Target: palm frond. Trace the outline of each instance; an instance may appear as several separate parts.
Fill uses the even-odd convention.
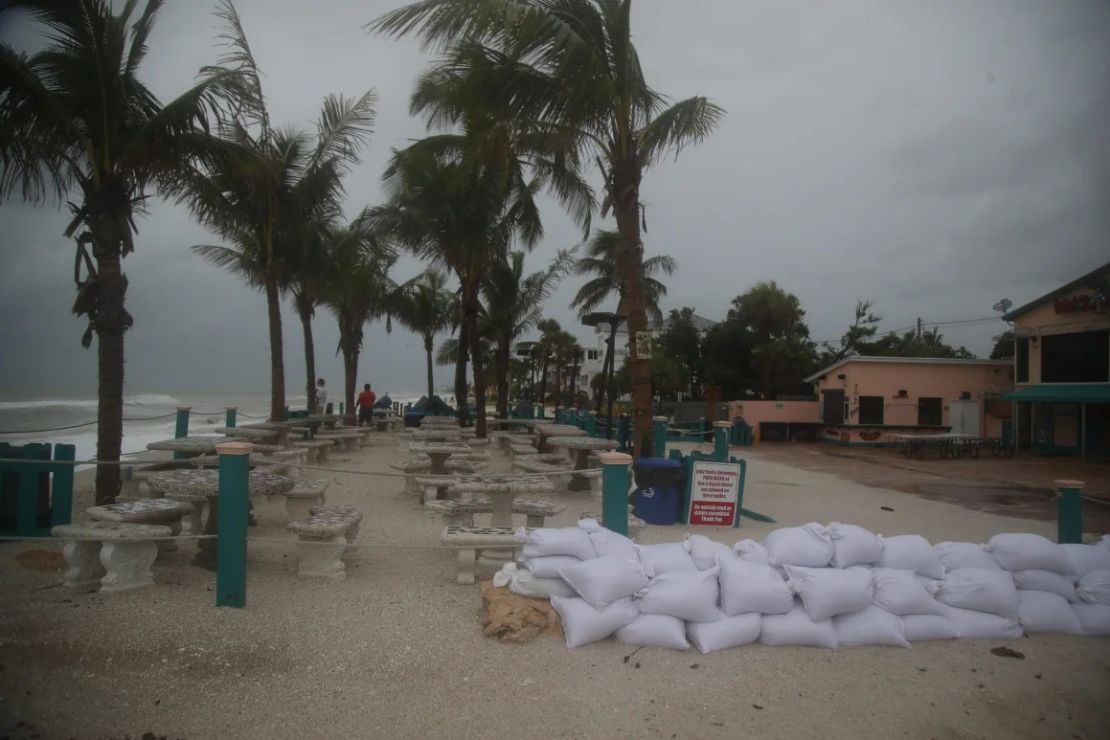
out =
[[[661,112],[645,125],[640,134],[640,149],[647,163],[656,160],[666,151],[673,150],[676,157],[685,146],[700,143],[712,132],[723,118],[725,113],[723,109],[702,96],[695,96],[679,102]]]

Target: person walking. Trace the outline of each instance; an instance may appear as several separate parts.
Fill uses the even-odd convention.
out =
[[[332,410],[327,403],[327,390],[325,386],[325,381],[322,377],[317,380],[316,399],[316,410],[318,414],[325,414],[330,415]]]
[[[371,385],[366,383],[362,392],[358,395],[356,404],[358,413],[358,423],[361,427],[364,421],[368,427],[373,422],[373,407],[376,401],[376,396],[371,389]]]

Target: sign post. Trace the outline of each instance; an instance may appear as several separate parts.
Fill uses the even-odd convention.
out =
[[[739,527],[742,467],[739,463],[693,460],[690,469],[689,495],[687,514],[687,522],[691,525],[722,526]]]

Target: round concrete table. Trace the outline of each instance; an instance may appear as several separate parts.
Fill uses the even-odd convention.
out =
[[[345,451],[351,451],[357,449],[361,442],[362,436],[357,430],[351,429],[337,429],[331,430],[322,430],[315,435],[315,439],[324,440],[333,440],[342,445]]]
[[[243,439],[252,442],[256,441],[265,442],[278,439],[279,434],[278,430],[256,428],[236,427],[216,427],[213,431],[230,437]]]
[[[574,470],[585,470],[589,468],[589,457],[591,453],[616,449],[620,443],[616,440],[578,436],[568,437],[561,436],[557,437],[549,437],[546,442],[551,448],[568,450],[575,453]],[[568,489],[576,491],[589,490],[590,486],[589,480],[581,475],[572,475],[568,483]]]
[[[343,418],[338,415],[331,414],[333,415],[310,415],[302,419],[297,419],[296,421],[300,422],[305,420],[319,424],[321,424],[329,429],[334,428],[337,423]]]
[[[535,426],[535,431],[538,437],[537,449],[541,452],[551,452],[545,440],[555,437],[588,437],[588,433],[584,430],[570,425],[553,424]]]
[[[198,456],[204,454],[214,454],[216,445],[228,442],[227,437],[209,436],[187,436],[187,437],[156,441],[148,444],[146,449],[160,451],[172,451],[186,457]]]
[[[416,455],[422,454],[427,455],[430,461],[429,476],[442,476],[447,475],[446,462],[453,454],[470,454],[474,451],[466,445],[461,443],[441,442],[419,442],[411,444],[409,450]],[[445,478],[444,487],[437,487],[437,498],[445,498],[447,485],[451,482]]]
[[[411,433],[413,440],[421,442],[450,442],[461,441],[464,435],[461,429],[455,428],[445,428],[443,429],[425,429],[413,430]]]
[[[194,505],[198,518],[202,506],[207,500],[209,513],[201,533],[207,535],[216,535],[218,527],[218,502],[219,474],[217,470],[178,470],[152,474],[148,479],[148,486],[153,490],[161,492],[166,498]],[[295,481],[291,478],[271,472],[251,471],[248,475],[248,495],[252,497],[287,493],[295,487]],[[198,539],[198,551],[193,563],[210,571],[215,569],[218,549],[216,539]]]
[[[450,493],[464,500],[478,495],[488,497],[492,502],[491,527],[511,527],[513,503],[516,497],[522,494],[546,493],[555,489],[549,479],[537,477],[525,477],[517,475],[492,475],[488,476],[468,476],[460,478],[458,482],[450,486]],[[478,559],[479,566],[485,571],[497,571],[506,563],[512,561],[514,553],[512,549],[483,549]]]

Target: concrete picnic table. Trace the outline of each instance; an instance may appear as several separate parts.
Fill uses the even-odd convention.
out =
[[[445,442],[457,441],[461,441],[463,437],[463,433],[461,429],[455,428],[446,428],[442,429],[414,430],[410,433],[414,441],[420,441]]]
[[[219,470],[176,470],[151,475],[148,479],[148,486],[153,490],[161,492],[166,498],[195,505],[197,519],[193,519],[194,525],[199,517],[201,507],[207,500],[209,512],[201,534],[216,535],[218,526],[218,508]],[[295,481],[291,478],[274,473],[254,470],[248,473],[248,495],[252,497],[287,493],[295,487]],[[216,539],[198,539],[198,552],[193,562],[197,566],[214,571],[218,552]]]
[[[206,454],[214,454],[216,450],[216,445],[229,442],[226,437],[214,436],[189,436],[180,438],[170,439],[148,443],[147,450],[168,451],[179,453],[187,458]]]
[[[430,442],[416,442],[410,445],[410,451],[415,454],[424,454],[428,456],[431,464],[430,469],[430,475],[446,475],[447,471],[445,465],[446,461],[455,453],[472,454],[473,450],[465,444],[449,442]]]
[[[344,450],[350,451],[357,448],[362,438],[362,434],[358,431],[354,429],[346,429],[338,428],[329,430],[322,430],[315,435],[315,439],[322,440],[334,440],[342,444]]]
[[[322,425],[330,429],[335,427],[338,422],[342,420],[341,416],[332,414],[334,415],[310,415],[302,419],[298,419],[295,421],[300,422],[307,421]]]
[[[588,433],[584,430],[570,425],[553,424],[540,425],[535,427],[535,432],[538,438],[537,449],[541,452],[549,452],[550,448],[547,445],[546,440],[550,438],[559,437],[588,437]]]
[[[619,441],[600,438],[593,438],[586,436],[560,436],[558,437],[548,437],[547,444],[552,448],[562,448],[575,453],[574,470],[585,470],[589,468],[589,457],[591,453],[616,449],[619,445]],[[588,479],[581,475],[572,475],[568,483],[568,490],[587,490],[591,487]]]
[[[279,430],[270,429],[241,427],[217,427],[213,431],[230,437],[241,438],[253,442],[257,440],[262,442],[279,439]]]
[[[373,419],[375,430],[381,432],[385,432],[392,431],[392,428],[404,423],[403,417],[389,415],[383,416],[374,415]]]
[[[292,422],[272,421],[266,421],[239,425],[235,428],[243,429],[262,430],[268,430],[277,434],[276,443],[283,446],[288,445],[288,437],[296,429],[307,429],[310,436],[318,424],[314,426],[309,424],[296,424]],[[301,436],[306,435],[302,430]]]
[[[491,522],[491,526],[511,526],[512,505],[516,497],[522,494],[534,494],[551,492],[555,488],[548,478],[530,477],[510,474],[508,475],[481,475],[460,477],[458,481],[449,487],[450,493],[463,500],[479,495],[486,496],[491,500],[493,506]]]

